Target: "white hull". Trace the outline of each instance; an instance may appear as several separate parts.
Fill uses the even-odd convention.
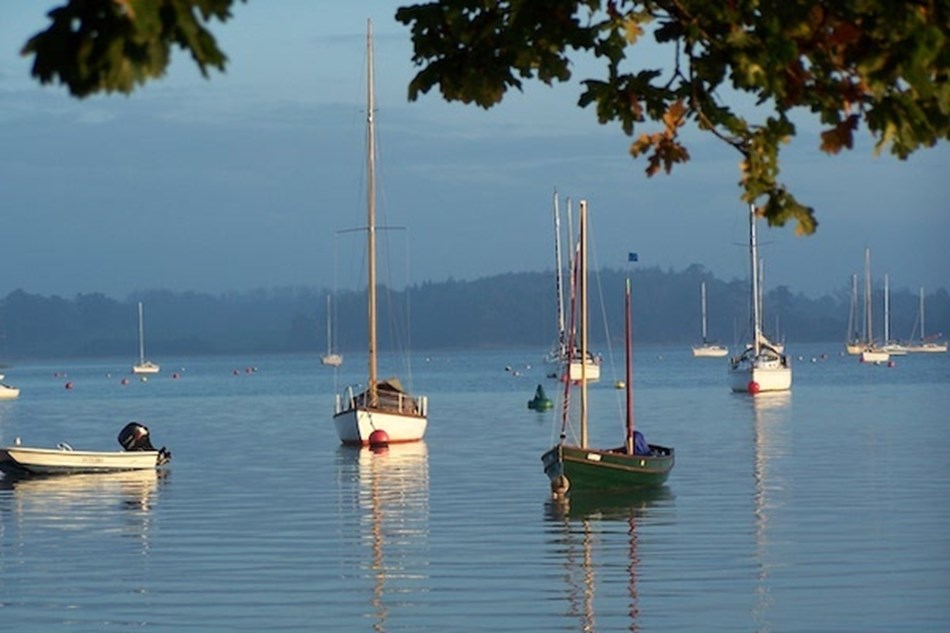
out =
[[[330,354],[324,355],[321,359],[321,363],[326,366],[338,367],[343,364],[343,359],[342,355],[336,354]]]
[[[940,353],[949,351],[947,343],[926,343],[928,344],[910,345],[905,346],[905,351],[912,353]]]
[[[18,398],[20,394],[20,389],[4,384],[0,384],[0,400],[10,400]]]
[[[887,351],[876,349],[867,349],[862,351],[860,357],[861,362],[870,363],[888,362],[890,355]]]
[[[723,346],[706,344],[706,345],[692,347],[692,353],[694,357],[701,358],[720,358],[728,355],[728,349]]]
[[[907,347],[901,344],[891,343],[893,344],[888,344],[881,347],[881,351],[886,352],[892,356],[905,356],[908,352]]]
[[[569,366],[569,380],[572,382],[579,382],[586,378],[586,382],[596,382],[600,380],[600,365],[593,361],[588,361],[585,368],[583,363],[579,361],[572,361]]]
[[[147,360],[145,363],[140,363],[132,366],[132,373],[138,375],[152,375],[160,373],[160,366]]]
[[[747,392],[758,393],[790,390],[792,379],[791,367],[776,365],[769,363],[754,366],[745,363],[731,369],[729,373],[732,392]],[[752,383],[758,386],[750,389]]]
[[[865,347],[863,343],[846,343],[845,347],[847,354],[852,355],[860,355]]]
[[[343,444],[365,446],[370,444],[370,435],[377,430],[383,430],[388,437],[388,443],[402,443],[419,441],[423,438],[427,427],[427,418],[423,415],[413,415],[361,408],[340,412],[333,417],[338,436]]]
[[[56,449],[29,448],[16,446],[0,447],[0,465],[11,466],[37,474],[73,473],[88,472],[105,472],[129,470],[155,469],[159,466],[160,451],[121,451],[115,452],[83,451]]]

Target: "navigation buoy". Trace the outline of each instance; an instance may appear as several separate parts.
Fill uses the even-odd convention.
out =
[[[369,435],[369,443],[370,447],[376,448],[388,446],[390,437],[383,429],[376,429]]]
[[[760,392],[760,384],[753,380],[747,384],[747,389],[750,394],[756,394]]]

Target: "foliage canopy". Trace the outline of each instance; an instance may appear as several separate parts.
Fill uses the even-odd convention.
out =
[[[603,78],[583,80],[579,106],[594,106],[600,123],[617,122],[632,140],[630,154],[646,157],[648,176],[690,159],[680,134],[687,121],[725,141],[741,153],[741,183],[745,202],[768,199],[761,212],[773,225],[795,220],[799,233],[812,233],[816,226],[813,210],[798,202],[778,181],[780,146],[797,133],[789,113],[803,107],[817,115],[823,127],[820,148],[831,155],[853,146],[853,135],[862,122],[877,140],[877,152],[886,149],[903,160],[920,147],[931,146],[950,135],[950,38],[947,33],[950,4],[947,0],[731,0],[723,3],[704,0],[440,0],[398,9],[396,19],[411,27],[415,64],[421,68],[409,86],[411,100],[437,86],[444,98],[489,108],[500,102],[509,88],[521,89],[523,80],[534,79],[550,84],[571,79],[571,55],[590,53],[605,64]],[[664,46],[670,57],[661,69],[638,65],[637,45],[648,36]],[[752,95],[758,120],[741,113],[720,96],[729,89]],[[640,132],[637,127],[649,121],[659,124],[658,132]]]
[[[420,68],[408,88],[411,101],[437,87],[445,99],[492,108],[510,88],[522,89],[523,81],[566,82],[572,78],[572,56],[591,55],[605,66],[603,77],[584,79],[578,105],[593,106],[600,123],[616,122],[631,139],[630,154],[646,157],[648,176],[667,171],[691,158],[680,133],[688,123],[724,141],[739,152],[742,196],[749,204],[765,200],[760,212],[774,225],[794,221],[800,233],[811,234],[817,226],[813,209],[799,202],[780,182],[780,147],[797,133],[789,114],[807,108],[823,125],[819,148],[831,155],[853,147],[854,134],[862,124],[876,140],[876,152],[887,150],[901,159],[950,136],[950,0],[727,0],[544,0],[441,0],[399,8],[395,19],[411,28],[414,64]],[[236,0],[70,0],[49,12],[51,26],[28,40],[21,53],[34,56],[32,74],[42,83],[61,81],[77,98],[100,92],[130,92],[139,84],[164,75],[173,44],[187,51],[206,77],[210,68],[224,70],[226,57],[205,25],[212,19],[226,21]],[[661,68],[640,65],[637,45],[650,36],[670,55]],[[751,95],[757,105],[750,116],[729,103],[728,90]],[[640,130],[647,122],[657,125],[653,132]]]

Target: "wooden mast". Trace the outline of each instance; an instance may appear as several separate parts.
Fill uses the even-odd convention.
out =
[[[626,451],[629,456],[635,454],[634,443],[633,387],[632,382],[632,333],[631,282],[627,277],[625,291],[625,326],[626,360],[625,384],[626,396]]]
[[[368,386],[369,406],[374,407],[378,405],[377,333],[376,278],[375,170],[374,89],[374,57],[371,20],[367,19],[367,26],[367,152],[367,223],[368,279]]]
[[[588,320],[587,247],[586,241],[587,237],[587,200],[580,200],[579,240],[580,268],[579,280],[580,292],[581,340],[580,356],[581,366],[580,437],[580,448],[586,448],[588,444],[588,419],[587,361],[588,339]]]

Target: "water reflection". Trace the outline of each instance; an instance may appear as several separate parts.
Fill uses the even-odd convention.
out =
[[[150,512],[167,477],[168,470],[147,470],[106,473],[88,473],[38,476],[26,474],[0,473],[0,517],[12,517],[12,522],[23,535],[33,526],[50,529],[77,530],[81,529],[100,530],[109,529],[111,520],[118,519],[121,523],[121,533],[139,540],[142,554],[147,555],[149,550]]]
[[[338,449],[345,471],[354,466],[355,481],[345,476],[340,478],[342,496],[349,496],[348,481],[354,481],[359,543],[358,566],[362,579],[371,581],[370,611],[366,615],[373,620],[373,631],[386,631],[387,622],[398,610],[411,610],[415,598],[429,591],[428,558],[419,551],[427,546],[429,531],[429,481],[427,445],[423,442],[412,442],[376,450],[342,447]]]
[[[638,550],[638,524],[648,516],[651,507],[672,500],[673,495],[666,486],[660,487],[620,493],[604,494],[575,492],[570,497],[551,499],[546,504],[546,519],[561,529],[555,531],[552,543],[563,561],[567,586],[566,597],[568,605],[567,615],[578,620],[579,630],[586,633],[597,631],[596,604],[599,571],[613,564],[617,557],[615,549],[621,546],[626,567],[626,592],[628,601],[629,631],[639,631],[638,566],[640,562]],[[617,524],[623,525],[622,542],[618,544],[614,538]]]
[[[776,467],[776,462],[785,452],[787,429],[791,414],[791,392],[769,392],[751,398],[754,415],[754,435],[755,447],[754,472],[755,559],[757,564],[756,587],[756,600],[753,606],[752,618],[761,633],[772,631],[772,626],[767,614],[773,603],[770,591],[770,576],[775,565],[770,558],[769,545],[769,519],[773,511],[781,506],[781,499],[777,492],[784,488],[784,483]]]

